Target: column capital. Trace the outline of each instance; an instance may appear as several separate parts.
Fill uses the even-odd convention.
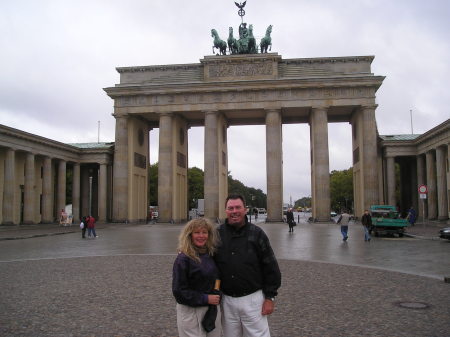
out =
[[[125,118],[129,118],[131,116],[127,113],[119,113],[116,112],[111,114],[115,119]]]
[[[267,113],[265,114],[272,113],[279,113],[281,112],[281,108],[268,108],[263,110]]]
[[[378,106],[378,104],[373,103],[375,104],[369,104],[361,105],[361,109],[363,110],[367,110],[371,109],[375,110]]]
[[[313,106],[312,105],[311,110],[316,111],[318,110],[321,111],[319,110],[324,111],[329,111],[327,110],[331,107],[328,105],[319,105],[317,106]]]
[[[219,111],[218,110],[214,110],[212,109],[210,110],[202,110],[202,111],[205,115],[205,116],[209,114],[214,114],[218,115]]]
[[[171,117],[171,118],[173,117],[173,113],[169,112],[162,112],[164,113],[160,113],[159,115],[160,119],[162,117]]]

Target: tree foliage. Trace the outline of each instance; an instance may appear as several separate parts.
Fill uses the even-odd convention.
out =
[[[261,189],[257,189],[250,187],[245,186],[241,181],[234,179],[228,171],[228,188],[229,194],[241,194],[245,198],[247,205],[245,206],[250,206],[260,208],[267,208],[267,196]]]
[[[156,163],[152,165],[149,165],[148,170],[148,199],[149,205],[155,206],[158,205],[158,163]]]
[[[331,209],[337,212],[339,212],[345,208],[349,210],[353,208],[354,201],[353,196],[353,173],[352,168],[348,168],[350,169],[339,171],[335,170],[331,172],[330,177],[330,187]]]
[[[233,193],[242,194],[247,201],[247,205],[260,208],[267,208],[267,196],[261,189],[257,189],[245,186],[243,183],[238,180],[233,179],[230,173],[228,173],[228,190],[230,194]],[[197,199],[204,199],[204,171],[196,167],[188,168],[188,193],[189,209],[195,208]],[[158,163],[149,166],[148,171],[149,178],[148,187],[148,199],[150,205],[158,205]]]
[[[311,206],[311,197],[304,197],[300,199],[299,198],[296,202],[295,200],[294,208],[299,208],[297,207],[306,208],[310,208]]]
[[[204,199],[204,172],[200,169],[196,167],[191,167],[193,168],[188,168],[188,191],[189,209],[196,207],[196,199]]]

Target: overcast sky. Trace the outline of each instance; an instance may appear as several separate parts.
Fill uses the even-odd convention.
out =
[[[63,142],[96,142],[100,120],[100,141],[114,141],[113,102],[102,89],[120,82],[115,67],[166,64],[197,63],[206,55],[212,55],[210,29],[215,27],[222,39],[226,39],[229,25],[238,28],[240,21],[234,1],[230,0],[28,0],[0,1],[0,123],[15,128]],[[449,118],[450,1],[446,0],[281,0],[277,1],[247,0],[245,22],[252,24],[257,38],[262,37],[268,25],[273,24],[272,50],[285,58],[333,57],[375,55],[372,73],[387,77],[377,94],[377,123],[380,134],[411,134],[410,109],[413,113],[413,133],[424,133]],[[265,126],[241,127],[229,127],[229,169],[233,177],[248,185],[266,191],[265,148]],[[284,202],[311,195],[309,151],[309,126],[305,124],[283,125],[284,179]],[[349,123],[329,124],[330,170],[341,170],[351,167],[351,129]],[[189,132],[189,166],[203,167],[203,128],[191,128]],[[157,162],[158,130],[151,131],[151,163]]]

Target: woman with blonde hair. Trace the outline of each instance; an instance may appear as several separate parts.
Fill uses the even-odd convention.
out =
[[[216,231],[212,224],[206,219],[202,218],[198,218],[188,222],[179,235],[178,254],[174,262],[173,269],[172,291],[177,303],[177,326],[180,337],[217,337],[221,335],[220,313],[220,309],[218,305],[220,302],[220,295],[212,294],[214,288],[215,282],[219,277],[219,273],[212,256],[215,251],[218,237]],[[218,313],[215,322],[215,329],[207,333],[201,324],[209,305],[213,305],[217,306]]]

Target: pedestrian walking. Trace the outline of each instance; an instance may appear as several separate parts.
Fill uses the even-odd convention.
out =
[[[246,216],[245,199],[240,195],[229,195],[225,203],[227,219],[224,224],[219,226],[220,243],[214,257],[221,276],[223,297],[221,302],[222,314],[222,325],[224,337],[251,337],[255,336],[264,337],[270,337],[270,331],[267,316],[273,313],[275,305],[275,298],[281,283],[281,273],[275,256],[267,236],[261,228],[249,222]]]
[[[96,238],[99,236],[96,234],[95,227],[95,218],[90,215],[89,214],[86,219],[88,230],[88,238],[90,238],[92,234],[92,238]]]
[[[414,225],[416,221],[417,215],[415,210],[412,205],[408,211],[408,213],[407,218],[411,226],[415,226]]]
[[[294,228],[295,224],[294,216],[292,208],[289,208],[287,211],[286,215],[286,219],[289,226],[289,232],[292,233],[294,232]]]
[[[189,221],[184,227],[179,236],[178,253],[173,265],[172,291],[177,303],[176,307],[177,315],[177,326],[180,337],[221,337],[221,319],[220,308],[217,308],[217,312],[213,326],[215,326],[212,331],[207,332],[201,323],[209,309],[209,305],[218,307],[220,300],[220,295],[216,294],[212,294],[215,283],[219,276],[219,272],[213,259],[212,256],[216,248],[217,240],[217,231],[207,219],[203,218],[200,218]]]
[[[87,223],[85,215],[84,217],[83,215],[82,220],[80,226],[80,227],[82,231],[82,237],[84,240],[86,232],[87,228]],[[82,227],[81,225],[82,223]]]
[[[371,216],[368,210],[365,210],[363,215],[361,218],[361,222],[363,226],[364,230],[364,240],[368,242],[370,242],[371,238],[370,231],[372,225],[372,221]]]
[[[350,215],[346,212],[348,211],[344,209],[337,222],[338,223],[340,223],[341,227],[341,232],[343,239],[344,242],[348,240],[348,226],[350,219]]]
[[[65,209],[61,209],[60,216],[60,225],[66,226],[67,224],[67,212],[66,214]]]

